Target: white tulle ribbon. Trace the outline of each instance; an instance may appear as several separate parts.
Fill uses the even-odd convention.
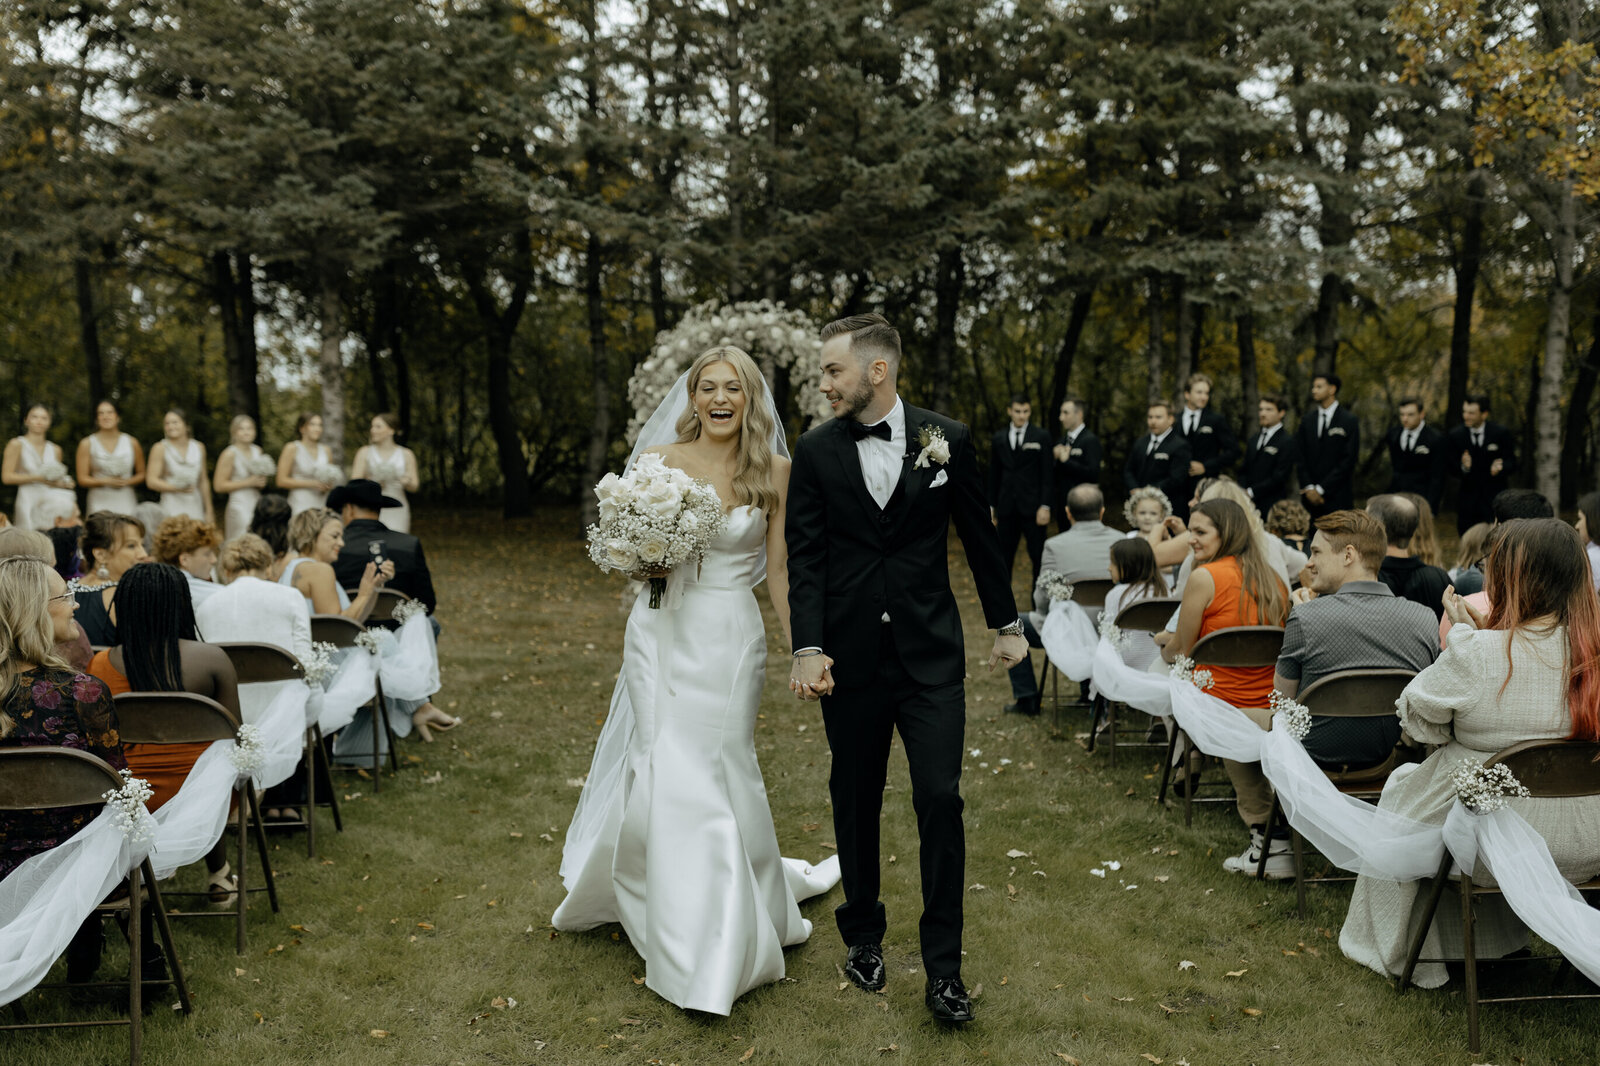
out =
[[[378,666],[376,658],[360,649],[344,649],[337,657],[337,666],[333,675],[320,695],[317,722],[324,735],[330,735],[348,726],[359,708],[371,701],[375,695]]]
[[[120,786],[107,791],[101,796],[112,813],[113,824],[134,844],[141,844],[151,839],[155,826],[146,804],[154,794],[146,779],[133,777],[128,769],[118,771],[124,783]]]
[[[1040,630],[1040,641],[1051,663],[1072,681],[1080,682],[1091,678],[1096,649],[1101,639],[1097,632],[1095,623],[1080,605],[1070,600],[1055,599],[1051,602],[1049,611]]]

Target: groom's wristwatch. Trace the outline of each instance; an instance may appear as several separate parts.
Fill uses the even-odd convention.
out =
[[[1015,621],[997,629],[997,634],[1003,636],[1020,636],[1024,635],[1023,624],[1020,615]]]

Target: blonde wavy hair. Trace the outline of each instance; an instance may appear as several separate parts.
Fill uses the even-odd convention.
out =
[[[1131,528],[1137,529],[1135,513],[1138,504],[1146,500],[1152,500],[1160,504],[1162,511],[1162,519],[1169,517],[1174,513],[1170,499],[1162,490],[1154,486],[1143,486],[1132,490],[1123,508],[1124,517]]]
[[[330,521],[342,521],[336,512],[324,507],[307,509],[294,516],[289,523],[287,531],[287,544],[289,549],[307,557],[323,529]]]
[[[770,514],[778,507],[779,497],[773,485],[771,440],[775,427],[766,402],[767,384],[756,363],[745,351],[733,346],[716,346],[698,356],[688,371],[686,386],[690,403],[676,424],[677,443],[688,443],[700,437],[701,428],[694,399],[700,378],[707,368],[718,363],[726,363],[732,368],[745,396],[733,482],[734,504],[754,506]]]
[[[19,662],[59,669],[69,669],[68,664],[55,653],[54,626],[49,613],[50,577],[54,572],[52,567],[39,559],[26,556],[15,556],[0,560],[0,699],[8,697],[20,676]],[[0,711],[0,737],[10,735],[16,724]]]

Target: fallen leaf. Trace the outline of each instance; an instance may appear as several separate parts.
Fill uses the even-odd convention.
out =
[[[1113,999],[1118,1002],[1133,1002],[1135,997],[1115,997],[1114,995]]]
[[[968,891],[981,891],[986,890],[987,887],[981,883],[975,883],[970,886],[969,887]]]
[[[235,967],[234,972],[235,976],[237,977],[246,975],[247,971],[242,968]]]
[[[755,1050],[754,1046],[750,1046],[740,1057],[738,1061],[745,1062],[749,1060],[753,1055]]]
[[[1006,857],[1012,859],[1025,857],[1029,857],[1031,854],[1014,848],[1006,852]]]
[[[1238,970],[1225,972],[1225,977],[1232,978],[1240,977],[1247,973],[1248,968]]]
[[[1167,883],[1170,879],[1169,875],[1158,875],[1153,877],[1153,881],[1157,883]]]
[[[876,1048],[877,1052],[884,1053],[897,1052],[899,1049],[897,1044],[890,1043],[892,1044]]]
[[[431,923],[425,922],[418,922],[416,927],[425,930],[433,930],[435,927]]]
[[[1054,1055],[1071,1066],[1081,1066],[1081,1060],[1064,1052],[1056,1051]]]
[[[1260,1016],[1263,1012],[1261,1009],[1247,1007],[1241,1008],[1241,1012],[1247,1016],[1252,1017]]]
[[[837,990],[844,990],[849,987],[849,981],[840,981],[837,986]]]
[[[388,1031],[377,1029],[373,1029],[369,1031],[369,1035],[374,1038],[381,1039],[387,1038],[390,1035]]]
[[[1183,1009],[1171,1007],[1163,1003],[1158,1003],[1158,1006],[1169,1015],[1185,1013]]]
[[[644,1024],[643,1020],[635,1018],[624,1017],[620,1019],[620,1024],[628,1026],[639,1026]]]
[[[983,991],[983,987],[982,983],[978,983],[970,992],[969,994],[972,999],[982,995]]]
[[[1182,960],[1178,966],[1178,970],[1183,971],[1197,968],[1196,965],[1192,960]]]
[[[1106,870],[1099,868],[1092,868],[1088,871],[1091,875],[1102,878],[1102,879],[1106,877]]]
[[[1148,1053],[1141,1053],[1140,1057],[1153,1064],[1159,1064],[1164,1061],[1160,1058]]]

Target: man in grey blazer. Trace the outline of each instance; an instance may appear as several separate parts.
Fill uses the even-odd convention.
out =
[[[1054,571],[1073,581],[1110,578],[1109,555],[1112,546],[1126,535],[1103,524],[1105,503],[1102,491],[1095,484],[1083,483],[1072,488],[1066,495],[1066,513],[1069,529],[1045,541],[1041,558],[1041,571]],[[1025,659],[1008,670],[1015,702],[1006,706],[1005,711],[1033,716],[1040,712],[1040,698],[1030,659]],[[1038,630],[1027,615],[1022,618],[1025,634],[1031,647],[1041,647]],[[1049,610],[1049,601],[1037,587],[1034,591],[1035,608],[1041,615]]]

